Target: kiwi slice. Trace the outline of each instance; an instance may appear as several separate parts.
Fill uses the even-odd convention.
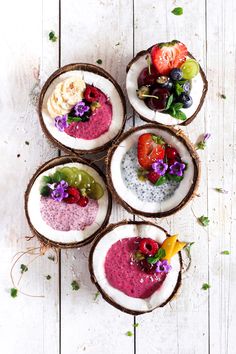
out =
[[[96,183],[92,184],[90,189],[89,189],[87,193],[90,198],[93,199],[97,200],[101,198],[104,194],[104,190],[102,186],[99,183],[95,182]]]
[[[75,174],[70,167],[64,167],[59,170],[59,171],[63,178],[63,180],[65,180],[70,186],[73,185],[73,184],[75,180]]]

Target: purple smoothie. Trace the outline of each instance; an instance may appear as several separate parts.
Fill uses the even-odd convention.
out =
[[[57,202],[51,198],[45,197],[41,197],[41,204],[40,209],[42,218],[49,226],[58,231],[83,230],[88,226],[92,224],[96,218],[98,210],[98,203],[96,200],[90,199],[86,207],[81,207],[76,204],[68,204],[64,202]]]
[[[144,299],[149,297],[160,288],[166,277],[166,273],[163,272],[159,273],[146,273],[137,263],[133,261],[133,254],[137,250],[140,237],[131,237],[122,239],[113,244],[107,253],[105,261],[105,274],[110,285],[131,297]]]

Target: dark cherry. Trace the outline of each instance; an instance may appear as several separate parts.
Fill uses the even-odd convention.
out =
[[[150,74],[149,72],[149,68],[147,67],[142,70],[139,75],[138,80],[138,87],[149,85],[152,85],[156,83],[156,80],[158,76],[158,73],[156,69],[152,64],[150,67]]]
[[[168,89],[164,88],[156,88],[149,94],[152,96],[156,96],[154,97],[148,97],[146,101],[147,106],[151,109],[155,111],[161,111],[165,110],[170,93]]]
[[[179,155],[176,149],[172,147],[167,147],[166,150],[166,155],[168,159],[175,160]]]
[[[141,270],[147,273],[155,273],[156,268],[156,264],[152,264],[148,263],[146,259],[142,260],[139,263]]]

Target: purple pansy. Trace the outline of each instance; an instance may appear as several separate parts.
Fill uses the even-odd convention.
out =
[[[68,183],[63,180],[57,184],[52,191],[51,194],[52,199],[56,201],[61,202],[63,199],[68,197],[68,193],[66,191],[68,187]],[[49,187],[51,188],[50,185]]]
[[[186,167],[184,163],[179,162],[175,162],[174,164],[170,166],[169,173],[173,175],[176,175],[180,177],[183,176],[183,172],[185,168]]]
[[[55,118],[54,123],[55,127],[60,131],[63,132],[69,125],[67,121],[67,115],[62,115],[64,116],[59,116]]]
[[[165,174],[168,168],[168,164],[164,163],[165,162],[161,159],[159,160],[158,160],[152,164],[152,166],[153,170],[161,176]]]
[[[211,136],[211,134],[209,133],[205,133],[203,140],[203,142],[206,142]]]
[[[74,107],[74,111],[76,116],[78,116],[82,117],[84,114],[85,113],[88,111],[89,111],[89,106],[86,105],[85,102],[81,101],[77,103]]]
[[[158,261],[156,264],[156,272],[158,273],[162,272],[167,273],[172,269],[171,265],[169,264],[167,260],[161,260],[163,261]]]

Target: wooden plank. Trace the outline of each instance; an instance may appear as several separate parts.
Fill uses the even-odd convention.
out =
[[[0,177],[1,191],[7,194],[2,198],[1,209],[2,216],[0,245],[2,253],[2,264],[0,272],[0,285],[1,299],[0,308],[1,352],[12,354],[17,352],[26,354],[39,353],[58,353],[58,304],[57,300],[58,278],[58,266],[46,257],[41,257],[30,265],[28,272],[24,274],[21,284],[23,290],[28,293],[36,295],[45,295],[45,298],[33,298],[19,294],[17,298],[11,298],[9,291],[11,284],[9,275],[12,258],[17,252],[25,250],[29,247],[39,247],[37,240],[26,241],[25,236],[30,234],[24,215],[23,202],[24,191],[29,179],[37,167],[47,159],[54,156],[55,151],[51,149],[42,134],[38,121],[35,104],[40,87],[39,70],[41,65],[45,75],[52,69],[47,63],[48,52],[43,50],[44,58],[41,62],[42,49],[40,44],[48,43],[47,33],[52,24],[50,18],[54,2],[54,12],[58,1],[51,1],[51,5],[44,3],[44,14],[47,26],[42,23],[42,2],[25,1],[21,2],[10,0],[4,4],[0,14],[0,30],[3,34],[0,39],[2,54],[0,60],[0,72],[2,88],[0,95],[2,118],[5,122],[0,142],[2,155],[4,153],[1,166],[3,172]],[[15,277],[18,278],[20,274],[20,264],[29,262],[34,257],[26,255],[16,266]],[[56,55],[58,49],[56,44],[50,52]],[[45,278],[49,273],[52,277],[50,281]],[[56,14],[55,23],[59,20]],[[12,336],[13,340],[9,340]]]
[[[206,260],[208,256],[208,250],[207,237],[204,230],[198,225],[192,213],[191,205],[197,215],[202,213],[203,205],[207,208],[206,189],[206,157],[202,153],[203,167],[202,181],[200,192],[202,197],[195,200],[193,204],[189,204],[185,209],[173,216],[156,221],[171,232],[180,234],[180,238],[186,241],[195,241],[196,245],[192,250],[192,265],[189,271],[184,276],[183,284],[180,295],[167,306],[152,313],[138,317],[137,322],[141,323],[137,330],[137,354],[144,352],[162,353],[166,352],[175,354],[202,353],[206,353],[208,345],[208,311],[207,294],[203,293],[201,289],[202,283],[207,281],[208,266]],[[135,1],[134,9],[135,27],[135,53],[158,42],[164,42],[174,39],[178,39],[187,45],[190,50],[200,61],[205,68],[205,2],[196,0],[179,5],[184,7],[184,16],[174,16],[170,11],[177,5],[170,2],[142,1]],[[185,131],[194,143],[205,130],[204,110],[202,110],[196,119]],[[207,240],[202,248],[202,239]]]
[[[88,256],[90,245],[80,249],[62,251],[61,308],[61,322],[62,335],[61,342],[62,354],[84,352],[91,354],[98,354],[111,353],[116,354],[133,352],[134,342],[134,337],[129,337],[124,334],[129,330],[133,331],[133,317],[120,312],[105,302],[100,295],[95,301],[96,288],[91,284],[88,268]],[[62,3],[62,14],[61,60],[62,65],[74,62],[89,62],[95,64],[98,59],[102,59],[102,67],[114,76],[124,89],[125,79],[125,66],[133,55],[132,1],[94,1],[78,2],[70,0]],[[115,222],[129,216],[126,212],[114,203],[111,221]],[[80,286],[80,291],[72,291],[71,284],[72,279],[78,279]]]
[[[209,282],[211,286],[209,293],[210,307],[210,340],[209,347],[212,353],[235,353],[234,335],[236,328],[236,303],[234,294],[236,285],[235,268],[236,264],[235,255],[235,190],[235,117],[235,51],[236,39],[231,33],[235,33],[235,21],[236,5],[234,1],[220,1],[216,4],[210,0],[207,5],[208,24],[207,28],[208,42],[208,52],[207,59],[210,78],[207,111],[209,130],[212,134],[212,140],[208,150],[209,164],[208,182],[209,186],[209,217],[211,221],[209,228],[209,261],[210,265],[209,272]],[[228,190],[228,194],[221,194],[214,191],[214,187],[222,187]],[[221,255],[224,250],[230,250],[232,255]],[[226,99],[221,99],[220,94],[226,94]]]

